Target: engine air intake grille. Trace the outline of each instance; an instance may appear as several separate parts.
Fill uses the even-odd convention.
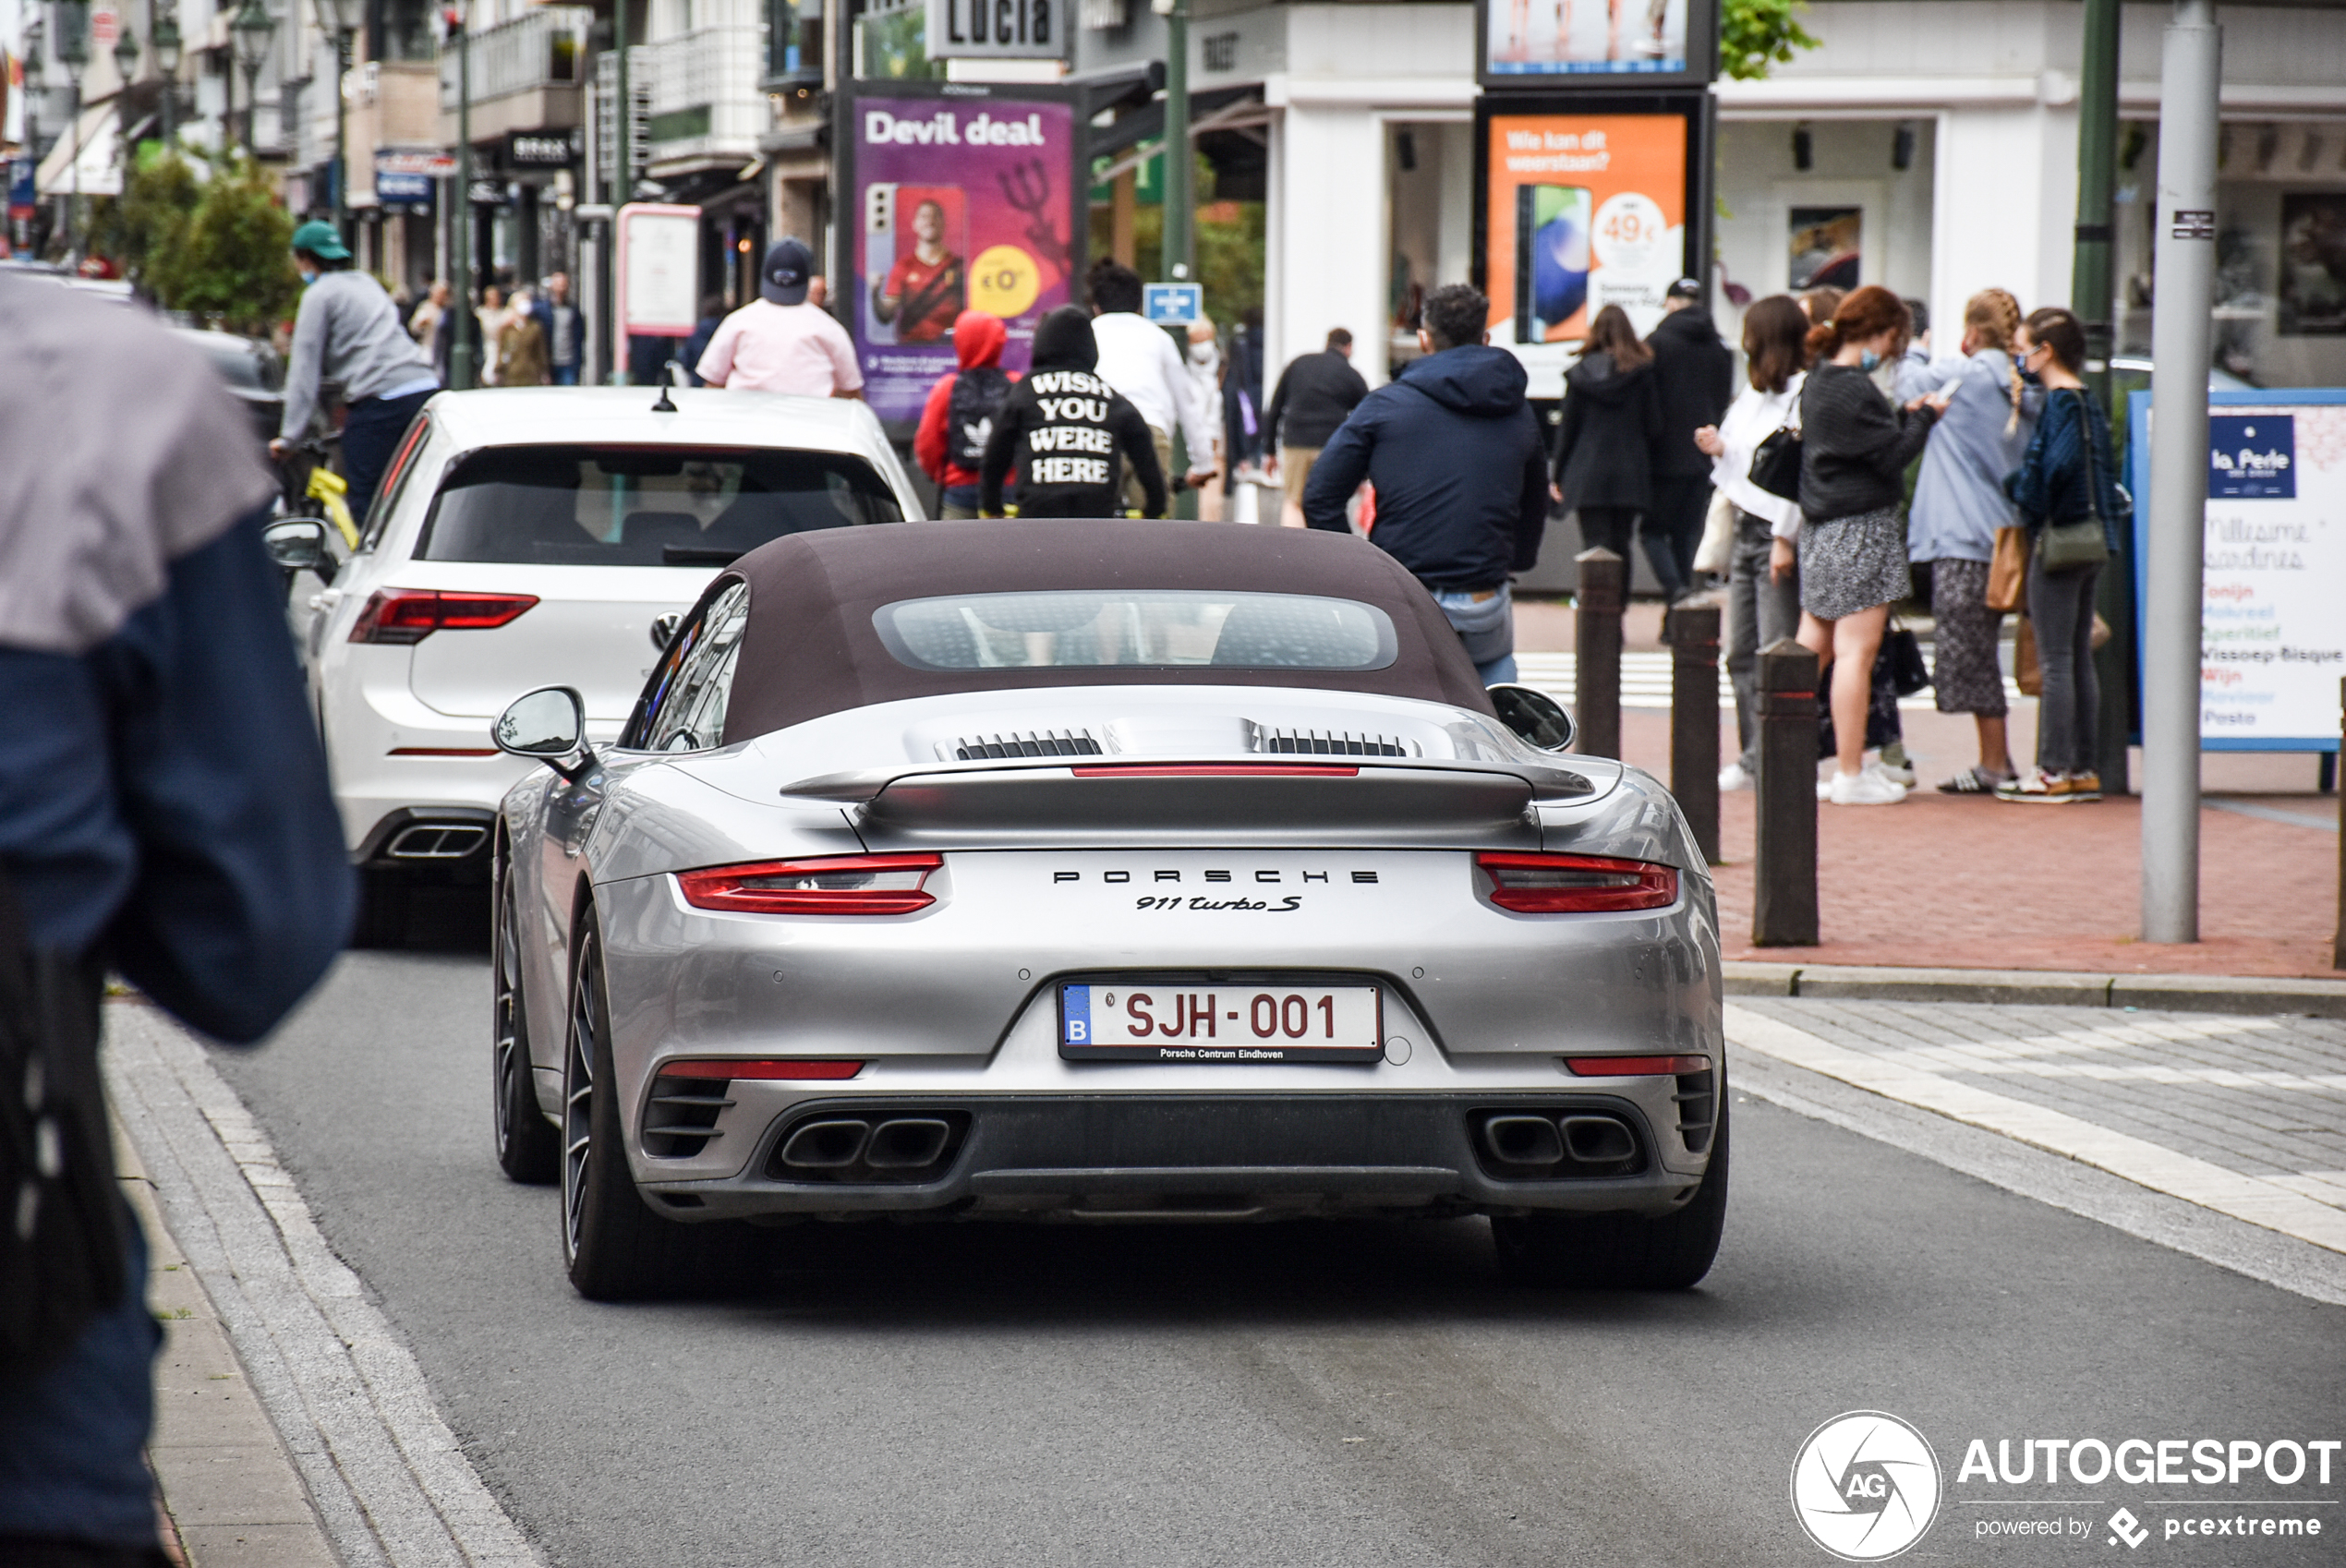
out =
[[[966,737],[940,744],[939,749],[952,760],[966,761],[1029,757],[1082,756],[1105,754],[1098,740],[1086,730],[1046,730]]]
[[[1314,754],[1360,756],[1410,756],[1418,754],[1416,748],[1395,737],[1344,731],[1323,731],[1315,730],[1276,730],[1264,728],[1258,730],[1258,751],[1285,754]]]

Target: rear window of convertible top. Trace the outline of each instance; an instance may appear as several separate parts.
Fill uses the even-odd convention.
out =
[[[891,656],[909,668],[926,670],[1108,667],[1207,667],[1312,670],[1371,670],[1387,669],[1398,656],[1395,627],[1384,609],[1352,599],[1276,593],[1115,589],[1040,591],[947,596],[896,601],[874,611],[875,630]]]
[[[705,567],[720,565],[783,535],[901,520],[901,512],[889,488],[868,463],[852,454],[792,450],[527,445],[487,448],[468,454],[441,486],[417,554],[423,560],[478,562]]]

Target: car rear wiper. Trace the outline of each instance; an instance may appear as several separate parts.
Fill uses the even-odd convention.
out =
[[[731,565],[746,551],[724,548],[667,543],[662,546],[662,563],[671,566],[699,566],[720,567]]]

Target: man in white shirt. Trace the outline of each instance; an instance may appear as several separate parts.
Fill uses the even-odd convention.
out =
[[[1194,488],[1215,476],[1213,431],[1182,355],[1164,330],[1142,317],[1143,286],[1137,272],[1107,258],[1092,267],[1087,280],[1094,316],[1093,330],[1099,356],[1095,373],[1134,405],[1152,430],[1162,472],[1172,474],[1172,433],[1178,423],[1187,444],[1190,467],[1186,483]],[[1127,473],[1127,493],[1135,493],[1132,476]]]
[[[713,387],[854,399],[862,398],[863,379],[850,336],[828,314],[807,301],[813,257],[804,243],[787,237],[769,247],[761,274],[760,297],[724,318],[695,368],[705,383]]]

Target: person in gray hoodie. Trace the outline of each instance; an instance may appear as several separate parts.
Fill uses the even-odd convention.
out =
[[[299,225],[291,241],[304,289],[289,354],[280,436],[269,444],[272,455],[280,459],[308,433],[318,408],[322,380],[338,382],[347,409],[343,436],[343,466],[353,521],[363,524],[383,471],[417,413],[441,385],[430,356],[405,330],[396,306],[374,277],[352,269],[352,256],[331,223],[314,221]]]

